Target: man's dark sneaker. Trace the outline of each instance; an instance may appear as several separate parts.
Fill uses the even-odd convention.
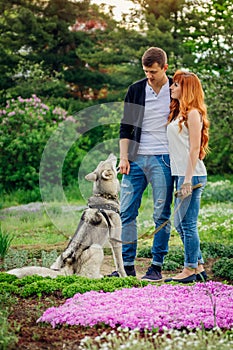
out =
[[[129,276],[136,276],[136,273],[134,265],[129,265],[131,266],[124,266],[125,271],[128,277]]]
[[[160,281],[162,281],[162,276],[161,271],[158,270],[160,269],[152,265],[148,268],[148,272],[147,270],[146,275],[141,278],[143,280],[155,282]]]
[[[119,273],[116,271],[114,271],[110,274],[106,275],[106,277],[120,277]]]

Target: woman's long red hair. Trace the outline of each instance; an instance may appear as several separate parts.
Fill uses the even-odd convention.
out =
[[[176,82],[180,84],[181,88],[181,96],[180,100],[172,99],[170,106],[170,112],[168,120],[168,124],[179,116],[183,116],[180,119],[179,124],[180,132],[182,129],[182,125],[183,121],[187,126],[188,114],[191,110],[196,109],[198,110],[201,116],[203,125],[202,129],[200,150],[199,157],[200,159],[204,159],[205,156],[208,151],[209,131],[209,123],[207,115],[207,110],[206,106],[204,102],[204,94],[201,83],[198,77],[194,73],[186,72],[178,70],[174,75],[173,80],[174,84]]]

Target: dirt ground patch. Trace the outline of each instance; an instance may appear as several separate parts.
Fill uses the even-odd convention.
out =
[[[36,321],[46,309],[52,306],[58,306],[64,303],[65,300],[60,293],[55,293],[52,297],[32,298],[28,299],[18,298],[17,303],[12,305],[10,315],[8,319],[11,326],[12,331],[15,332],[18,338],[18,343],[11,349],[30,350],[59,350],[63,349],[68,350],[72,350],[79,349],[80,341],[87,335],[93,338],[99,335],[104,331],[108,333],[113,329],[107,326],[98,326],[89,328],[81,326],[62,326],[59,328],[53,329],[51,325],[37,324]],[[137,258],[136,263],[137,277],[140,278],[144,275],[151,262],[151,259],[143,258]],[[110,274],[114,269],[114,264],[112,256],[105,256],[102,271],[103,275]],[[211,268],[214,261],[209,261],[206,265],[206,270],[210,278],[214,279],[211,273]],[[176,273],[176,272],[173,273],[165,271],[162,276],[165,278]]]

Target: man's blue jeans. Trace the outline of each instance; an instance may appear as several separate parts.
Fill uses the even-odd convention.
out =
[[[197,224],[200,205],[201,195],[203,191],[207,181],[207,176],[193,176],[192,181],[192,185],[197,185],[195,184],[202,183],[202,187],[193,190],[192,195],[188,197],[183,200],[180,198],[175,198],[174,217],[174,224],[177,231],[180,235],[182,241],[184,245],[185,258],[184,261],[184,267],[197,268],[198,264],[204,264],[200,248],[200,241],[199,237]],[[184,180],[184,176],[175,176],[175,180],[176,188],[179,190]]]
[[[123,175],[121,186],[121,209],[122,231],[122,242],[134,242],[132,245],[131,243],[122,245],[122,254],[125,267],[126,266],[134,265],[134,261],[136,257],[137,245],[137,221],[138,211],[140,206],[143,193],[149,183],[151,184],[154,204],[154,210],[153,217],[156,228],[163,224],[163,223],[170,218],[173,189],[173,179],[171,175],[169,155],[148,155],[138,155],[135,160],[136,161],[130,163],[130,173],[127,175]],[[168,243],[170,236],[170,222],[168,222],[158,233],[154,235],[152,250],[152,263],[155,265],[162,266],[164,258],[168,251]]]

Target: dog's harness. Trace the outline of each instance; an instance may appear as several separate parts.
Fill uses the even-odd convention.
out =
[[[94,205],[89,205],[89,208],[94,209],[98,209],[99,212],[103,215],[107,222],[109,228],[111,228],[111,223],[109,219],[109,217],[105,210],[109,210],[113,211],[118,214],[120,214],[119,210],[114,206],[109,204],[104,204],[100,205],[96,204]]]
[[[89,208],[93,209],[97,209],[101,212],[105,210],[111,210],[117,213],[117,214],[121,214],[120,213],[119,209],[115,206],[110,204],[91,204],[90,203]]]
[[[107,222],[109,229],[112,227],[111,222],[110,222],[108,214],[107,215],[106,210],[110,210],[113,211],[119,215],[120,215],[119,206],[119,205],[117,202],[114,206],[114,204],[104,203],[99,204],[101,203],[90,204],[89,202],[88,206],[92,209],[98,209],[99,212],[103,215]],[[103,194],[96,194],[93,196],[97,197],[101,197],[112,200],[116,201],[117,199],[117,197],[115,196]]]

